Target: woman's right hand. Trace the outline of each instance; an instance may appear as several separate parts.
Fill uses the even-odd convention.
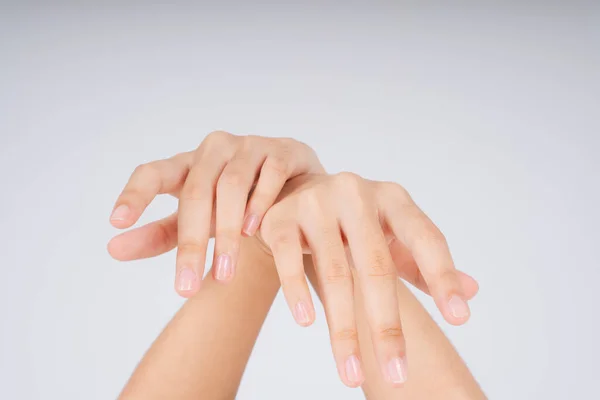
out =
[[[302,326],[310,325],[314,319],[314,308],[304,273],[303,252],[312,254],[322,295],[329,328],[332,348],[342,382],[351,387],[359,386],[363,382],[354,310],[353,285],[358,283],[362,291],[374,350],[384,378],[395,386],[402,385],[407,377],[405,347],[396,294],[396,281],[399,275],[432,296],[447,321],[455,325],[465,323],[470,314],[467,302],[477,291],[477,284],[471,277],[456,270],[444,236],[428,217],[421,211],[402,187],[393,183],[368,181],[350,172],[334,175],[306,174],[288,181],[278,200],[266,213],[258,235],[266,251],[273,255],[285,297],[295,319]]]
[[[111,255],[118,260],[132,260],[160,255],[177,247],[176,274],[175,288],[181,296],[190,297],[198,291],[203,276],[209,238],[215,237],[213,274],[218,281],[227,282],[233,279],[242,235],[253,236],[260,225],[264,214],[274,202],[288,179],[307,173],[325,173],[323,168],[313,150],[305,144],[290,138],[271,138],[255,136],[239,136],[220,131],[209,134],[195,150],[179,154],[169,159],[159,160],[139,166],[134,172],[117,200],[110,220],[112,225],[120,229],[131,227],[157,195],[170,194],[180,199],[177,212],[163,219],[124,233],[112,239],[108,246]]]

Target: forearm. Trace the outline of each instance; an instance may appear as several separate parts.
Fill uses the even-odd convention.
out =
[[[486,398],[459,355],[446,337],[417,299],[401,280],[398,280],[397,293],[403,332],[406,340],[406,349],[408,360],[408,379],[403,388],[395,388],[385,382],[375,357],[365,311],[363,307],[363,298],[359,285],[355,285],[355,310],[363,371],[365,376],[365,382],[362,387],[367,399],[386,400],[406,399],[433,400],[439,399],[450,400],[477,400]],[[310,257],[305,257],[306,272],[313,286],[319,292],[315,271]]]
[[[250,239],[244,239],[241,244],[240,255],[235,279],[227,285],[214,281],[211,274],[203,281],[201,290],[182,307],[148,351],[134,373],[121,395],[120,399],[197,399],[202,398],[219,399],[234,399],[244,370],[261,327],[279,288],[279,283],[272,260],[261,250],[255,247]]]

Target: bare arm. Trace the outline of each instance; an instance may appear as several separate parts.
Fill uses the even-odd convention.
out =
[[[121,395],[121,399],[161,399],[165,398],[190,399],[204,398],[219,399],[234,399],[245,367],[260,329],[279,287],[278,277],[272,259],[255,246],[251,239],[243,239],[241,249],[240,266],[236,278],[229,285],[222,285],[209,277],[204,281],[202,290],[185,304],[152,346],[138,367]],[[365,382],[362,387],[368,399],[386,400],[390,399],[486,399],[476,382],[451,344],[411,292],[398,280],[397,292],[409,360],[409,380],[401,389],[392,387],[382,378],[374,353],[359,286],[355,285],[357,325]],[[319,292],[312,260],[308,256],[304,259],[308,277]]]
[[[398,279],[397,294],[403,333],[406,340],[406,351],[409,358],[408,369],[408,378],[403,387],[395,388],[385,382],[375,356],[363,303],[363,296],[358,285],[354,285],[357,329],[365,381],[362,388],[368,400],[409,400],[413,399],[424,400],[477,400],[486,398],[477,383],[452,345],[424,308],[402,281]],[[304,260],[307,274],[311,283],[317,292],[321,296],[317,279],[311,257],[305,256]]]
[[[219,283],[210,275],[203,281],[201,290],[182,307],[148,351],[121,394],[120,399],[141,399],[145,400],[160,399],[234,399],[244,370],[261,327],[279,288],[279,282],[272,259],[250,242],[254,239],[244,239],[241,244],[239,265],[236,278],[226,285]]]

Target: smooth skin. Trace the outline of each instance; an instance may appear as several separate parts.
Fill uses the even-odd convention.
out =
[[[212,275],[207,277],[200,292],[186,302],[146,353],[119,397],[123,400],[201,399],[235,399],[241,379],[262,325],[279,288],[279,282],[274,260],[254,238],[244,238],[241,242],[238,275],[229,285],[218,284]],[[401,281],[396,280],[397,300],[409,354],[412,360],[408,372],[410,378],[402,388],[391,387],[383,380],[369,337],[370,333],[359,285],[354,288],[358,331],[364,368],[363,390],[368,400],[417,400],[477,400],[486,398],[453,347],[414,296]],[[321,297],[317,275],[310,256],[305,256],[306,272]]]
[[[445,238],[438,229],[415,204],[405,190],[397,184],[368,181],[349,173],[327,176],[310,147],[291,139],[271,139],[252,136],[242,137],[220,132],[208,135],[196,151],[138,167],[117,201],[111,219],[114,226],[121,228],[131,227],[157,194],[168,193],[179,197],[179,212],[164,219],[122,234],[109,242],[109,251],[116,259],[129,260],[154,256],[178,247],[176,288],[187,297],[198,291],[209,236],[216,236],[213,279],[231,283],[242,233],[251,236],[258,231],[266,250],[274,256],[285,296],[296,321],[303,326],[310,325],[314,319],[314,308],[304,274],[302,253],[311,253],[323,287],[323,298],[331,336],[334,355],[342,381],[353,388],[361,384],[360,376],[347,376],[345,366],[351,363],[357,372],[361,370],[353,298],[354,282],[358,283],[363,291],[372,341],[382,374],[390,384],[400,386],[407,380],[405,346],[394,284],[398,274],[432,295],[447,321],[456,325],[466,322],[469,316],[467,289],[476,284],[473,279],[455,269]],[[395,237],[409,257],[399,271],[394,265],[388,243]],[[347,246],[356,262],[356,280],[353,276],[345,252]]]
[[[412,293],[399,279],[396,286],[400,315],[408,353],[412,360],[408,368],[409,380],[401,387],[394,387],[387,384],[380,373],[376,355],[372,345],[364,301],[364,296],[359,285],[354,287],[354,294],[356,317],[362,362],[364,366],[364,381],[361,387],[367,400],[438,400],[484,400],[486,397],[461,358],[444,334]],[[321,298],[323,296],[318,277],[310,257],[305,256],[306,273],[311,283]],[[389,245],[398,270],[403,263],[412,262],[397,241]],[[464,290],[474,297],[478,290],[476,283]]]
[[[364,293],[364,303],[372,346],[382,374],[389,383],[396,386],[404,385],[407,377],[406,347],[397,302],[396,283],[398,276],[390,245],[406,275],[411,273],[414,283],[427,283],[427,291],[435,293],[436,287],[429,284],[427,278],[415,273],[415,266],[422,262],[422,270],[440,274],[446,261],[451,260],[447,245],[436,227],[418,208],[407,193],[398,185],[386,182],[369,181],[349,172],[333,175],[303,175],[289,181],[276,204],[267,211],[259,232],[260,238],[274,258],[285,297],[298,323],[307,325],[312,322],[314,313],[304,271],[303,252],[311,252],[320,286],[329,328],[332,348],[341,379],[347,386],[356,387],[362,384],[362,377],[354,298],[355,285]],[[450,321],[457,325],[466,321],[470,311],[463,298],[470,298],[471,293],[465,295],[465,286],[472,290],[473,283],[467,278],[464,286],[458,278],[449,301],[437,305],[452,317]],[[357,267],[351,268],[351,259]]]
[[[279,288],[279,282],[272,258],[267,256],[256,244],[254,239],[245,238],[241,240],[239,266],[236,278],[228,285],[222,285],[214,279],[214,275],[207,276],[200,291],[185,303],[146,353],[119,397],[121,399],[159,400],[170,399],[185,400],[190,399],[234,399],[245,368],[260,330]]]
[[[160,194],[171,194],[179,199],[178,213],[158,222],[158,227],[170,231],[175,229],[178,233],[176,241],[165,243],[165,247],[157,249],[158,254],[177,247],[176,276],[175,288],[182,297],[190,297],[198,291],[204,270],[211,225],[206,221],[216,221],[215,232],[215,279],[228,282],[234,275],[242,233],[251,236],[256,232],[266,211],[273,203],[287,180],[305,173],[323,173],[324,169],[311,148],[303,143],[290,138],[268,138],[256,136],[236,136],[220,130],[208,135],[196,150],[179,154],[169,159],[156,161],[141,165],[135,170],[116,202],[110,221],[113,226],[120,229],[129,228],[135,223],[155,197]],[[145,257],[157,255],[149,252]]]

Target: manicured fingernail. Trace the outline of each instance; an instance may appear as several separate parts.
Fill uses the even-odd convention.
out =
[[[461,298],[455,295],[454,295],[449,299],[448,303],[451,314],[456,318],[462,319],[467,317],[471,314],[468,306],[466,302]]]
[[[406,382],[407,376],[407,369],[406,360],[403,356],[402,358],[397,357],[389,361],[388,366],[388,373],[390,381],[395,384],[402,384]]]
[[[178,278],[178,282],[177,284],[178,290],[184,292],[192,290],[192,289],[197,278],[195,272],[190,268],[185,267],[179,273]]]
[[[310,323],[310,317],[308,308],[304,302],[300,301],[295,305],[294,310],[294,317],[299,324],[302,325],[306,325]]]
[[[252,236],[255,234],[259,224],[259,219],[257,215],[252,214],[247,216],[244,222],[243,229],[243,233],[248,236]]]
[[[233,267],[231,257],[227,254],[222,254],[217,257],[216,261],[215,272],[215,279],[222,281],[229,279],[233,274]]]
[[[126,219],[130,212],[130,210],[128,206],[123,204],[124,205],[119,205],[113,212],[110,218],[111,221],[123,221]]]
[[[345,362],[345,368],[346,376],[349,382],[353,384],[362,384],[364,379],[360,365],[360,361],[358,359],[355,355],[351,355]]]

